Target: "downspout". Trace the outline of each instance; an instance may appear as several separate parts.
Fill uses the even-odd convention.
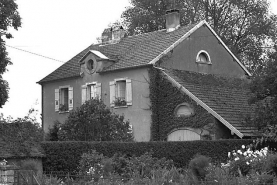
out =
[[[44,101],[43,96],[43,86],[41,83],[41,119],[42,123],[43,137],[44,142],[45,140],[44,125],[44,110],[43,112],[44,108],[43,110],[44,103],[43,99]]]

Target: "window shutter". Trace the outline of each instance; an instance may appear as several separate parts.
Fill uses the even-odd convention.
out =
[[[55,111],[58,112],[59,110],[59,89],[55,89]]]
[[[82,104],[84,104],[86,100],[87,88],[86,84],[85,86],[84,84],[82,87]]]
[[[69,104],[68,102],[69,106],[69,110],[72,110],[73,108],[73,87],[69,87],[68,89],[69,99],[68,98]]]
[[[100,98],[98,99],[101,100],[101,83],[97,83],[96,86],[96,97]]]
[[[90,100],[91,90],[91,86],[89,85],[87,85],[86,92],[86,100]]]
[[[127,105],[132,105],[132,88],[131,79],[126,79],[126,97]]]
[[[110,87],[110,106],[113,107],[114,107],[115,95],[115,82],[114,81],[110,81],[109,83]]]

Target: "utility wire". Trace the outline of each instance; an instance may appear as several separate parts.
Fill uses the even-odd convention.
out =
[[[65,63],[66,62],[62,61],[49,57],[39,54],[25,50],[12,46],[5,44],[6,46],[17,50],[25,52],[31,54],[42,57],[48,59],[59,62]]]

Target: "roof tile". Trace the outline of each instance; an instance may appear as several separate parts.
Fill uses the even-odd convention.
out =
[[[253,134],[254,128],[249,126],[250,125],[245,125],[245,120],[246,116],[250,116],[254,111],[254,107],[248,104],[248,99],[250,92],[248,84],[246,80],[234,78],[230,78],[209,74],[205,74],[193,72],[183,71],[178,70],[166,69],[165,72],[176,81],[184,87],[202,101],[243,134],[246,136],[249,136],[249,134]]]
[[[37,83],[42,83],[57,80],[80,76],[80,69],[79,60],[90,50],[94,50],[99,51],[110,58],[118,58],[119,60],[114,64],[105,69],[105,71],[110,71],[114,70],[140,66],[146,65],[175,42],[186,33],[196,25],[192,24],[185,27],[181,27],[175,31],[167,33],[166,30],[161,30],[143,34],[122,38],[119,43],[102,45],[98,44],[93,44],[85,49],[70,60],[61,66],[41,80]]]

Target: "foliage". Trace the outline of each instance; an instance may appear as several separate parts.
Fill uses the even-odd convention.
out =
[[[116,98],[114,102],[115,106],[126,106],[127,103],[125,99],[123,98],[117,97],[119,98]]]
[[[128,29],[129,35],[151,32],[165,28],[165,21],[164,17],[166,10],[167,10],[177,7],[180,11],[181,25],[193,24],[202,20],[206,20],[213,28],[223,41],[239,59],[241,59],[250,71],[255,71],[257,67],[263,63],[263,59],[267,58],[268,54],[271,50],[263,46],[271,46],[271,44],[276,42],[277,28],[277,16],[270,13],[268,0],[257,0],[253,1],[245,0],[238,1],[230,0],[177,0],[173,2],[168,0],[153,0],[149,1],[145,0],[131,0],[131,5],[122,13],[123,23]]]
[[[196,155],[189,163],[189,167],[192,173],[197,179],[199,181],[204,180],[206,176],[208,171],[207,170],[210,165],[210,159],[208,157],[201,155]]]
[[[167,160],[165,158],[159,159],[152,157],[151,153],[146,153],[140,156],[136,156],[126,157],[126,155],[121,155],[116,153],[113,157],[109,158],[100,154],[94,150],[84,153],[81,158],[79,168],[81,174],[88,174],[91,178],[90,180],[96,181],[96,183],[100,179],[111,178],[111,176],[123,179],[127,181],[128,180],[135,176],[139,178],[151,178],[151,171],[159,169],[171,169],[173,166],[173,161]]]
[[[8,53],[7,53],[5,44],[4,37],[8,39],[12,38],[12,36],[7,30],[11,27],[12,27],[17,30],[21,25],[21,19],[17,10],[18,9],[17,5],[14,0],[1,0],[0,7],[0,15],[1,19],[0,20],[0,109],[4,105],[8,98],[8,92],[9,88],[8,86],[8,82],[3,79],[2,75],[7,69],[6,70],[7,65],[12,64],[9,58],[8,57]]]
[[[6,123],[0,122],[0,141],[5,143],[5,145],[1,148],[3,151],[7,151],[11,154],[20,156],[21,155],[31,155],[32,153],[33,152],[38,153],[37,149],[41,148],[40,147],[39,144],[43,139],[43,133],[42,129],[39,125],[23,119],[18,119],[16,120],[15,120],[11,123]]]
[[[102,101],[95,99],[91,100],[87,101],[82,105],[71,111],[64,124],[60,125],[58,133],[58,139],[61,140],[91,141],[131,141],[133,138],[131,129],[129,121],[124,121],[124,115],[119,116],[111,112]]]
[[[151,140],[156,141],[162,140],[166,140],[169,133],[174,129],[182,127],[201,128],[205,126],[208,127],[210,123],[214,123],[214,117],[210,114],[193,100],[186,95],[182,94],[178,88],[172,86],[172,84],[162,76],[158,70],[153,68],[149,70],[150,82],[150,97],[152,114],[151,133]],[[180,104],[186,102],[193,106],[194,109],[197,114],[187,117],[179,117],[175,116],[174,111],[176,107]],[[213,128],[210,128],[211,133],[214,132]]]
[[[277,111],[277,52],[271,54],[269,60],[264,67],[259,68],[259,70],[254,74],[253,79],[250,85],[250,88],[253,94],[250,99],[250,103],[256,103],[257,106],[255,110],[255,113],[251,121],[256,126],[260,129],[267,135],[270,133],[270,137],[276,138],[276,133]],[[277,44],[274,48],[277,50]]]
[[[49,128],[49,132],[46,133],[45,140],[48,141],[56,141],[60,140],[58,138],[58,132],[61,125],[61,124],[58,120],[54,121],[53,126],[54,127]]]
[[[268,184],[274,184],[277,182],[276,175],[276,164],[277,154],[265,148],[261,150],[254,151],[244,145],[239,149],[228,153],[228,163],[214,164],[210,159],[210,158],[203,155],[197,155],[189,161],[189,168],[185,167],[181,169],[173,166],[171,160],[153,158],[151,152],[136,156],[129,156],[117,153],[111,157],[106,156],[93,150],[83,154],[81,160],[79,168],[81,170],[79,175],[75,175],[75,178],[70,178],[70,174],[61,178],[64,183],[93,184],[129,184],[151,184],[155,185],[164,184],[183,184],[181,185],[204,184],[210,185],[219,184]],[[248,166],[247,173],[243,173],[242,163]],[[233,161],[240,161],[241,164],[235,166]],[[118,169],[122,169],[119,174]]]
[[[127,156],[126,158],[134,155],[139,156],[151,151],[152,156],[159,159],[163,158],[174,161],[174,165],[178,168],[187,166],[192,157],[197,154],[204,155],[210,157],[212,162],[217,163],[226,162],[228,151],[239,148],[243,145],[249,145],[253,140],[234,140],[202,141],[173,142],[130,142],[126,143],[120,142],[86,142],[76,141],[68,142],[70,141],[62,142],[43,142],[42,145],[46,156],[43,160],[43,166],[46,171],[61,171],[77,173],[78,169],[77,167],[81,158],[82,154],[92,150],[94,150],[101,154],[110,158],[116,153],[120,153]],[[118,164],[125,165],[125,158],[117,157]]]

